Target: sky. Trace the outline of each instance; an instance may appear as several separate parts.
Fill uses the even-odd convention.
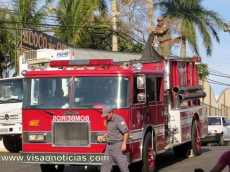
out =
[[[202,42],[199,42],[200,48],[200,54],[202,58],[202,62],[208,64],[209,69],[211,69],[225,74],[230,75],[230,32],[227,32],[222,31],[218,32],[220,40],[220,43],[217,43],[213,38],[213,47],[212,52],[213,50],[212,56],[207,56],[205,51],[202,46]],[[203,5],[206,9],[211,10],[212,10],[219,13],[222,19],[223,17],[224,21],[230,22],[230,9],[229,11],[230,4],[230,0],[203,0]],[[230,78],[225,78],[212,75],[209,75],[208,79],[217,81],[223,83],[229,84],[229,86],[226,86],[214,84],[210,83],[215,96],[218,96],[224,89],[229,88],[230,88]],[[188,49],[187,50],[187,54],[188,56],[193,55],[192,51]]]
[[[218,32],[220,40],[220,43],[217,43],[213,38],[213,47],[212,52],[213,50],[212,56],[207,56],[205,50],[202,45],[202,42],[199,41],[198,44],[200,49],[200,53],[202,60],[203,63],[207,63],[209,68],[209,69],[217,71],[225,74],[230,75],[230,33],[228,32],[220,31]],[[230,0],[203,0],[202,3],[205,8],[209,10],[212,10],[218,13],[219,13],[220,17],[224,19],[224,21],[230,22],[230,14],[229,10],[230,4]],[[218,96],[224,89],[229,88],[230,88],[230,86],[226,86],[214,84],[210,83],[215,96],[218,98]],[[225,78],[212,75],[209,75],[208,79],[228,84],[230,85],[230,78]],[[176,55],[180,55],[180,49],[172,49],[172,53]],[[187,56],[193,56],[194,54],[189,48],[187,45]],[[7,4],[11,1],[9,0],[0,0],[0,2],[4,2],[2,3]],[[154,15],[155,17],[155,21],[156,23],[156,18],[159,14],[159,11],[155,11]],[[111,1],[107,0],[109,8],[111,8]],[[43,0],[41,0],[42,3]]]

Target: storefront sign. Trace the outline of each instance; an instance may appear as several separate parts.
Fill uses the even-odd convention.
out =
[[[22,46],[24,50],[28,50],[33,49],[31,50],[42,49],[46,49],[44,48],[51,49],[65,49],[70,47],[74,47],[74,46],[61,40],[46,34],[40,31],[37,31],[27,27],[27,26],[24,25],[23,28],[23,37]]]

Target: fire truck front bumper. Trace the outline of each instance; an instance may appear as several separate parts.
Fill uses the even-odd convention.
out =
[[[10,124],[6,123],[1,123],[0,126],[0,135],[4,135],[15,134],[22,134],[22,125],[20,124],[14,125],[16,124],[8,123]]]
[[[109,157],[103,154],[85,154],[67,153],[36,153],[28,153],[20,151],[21,155],[20,160],[21,158],[21,163],[25,163],[42,164],[62,164],[81,165],[102,165],[100,164],[104,161],[106,161],[110,158]],[[127,153],[127,157],[128,159],[128,155]]]

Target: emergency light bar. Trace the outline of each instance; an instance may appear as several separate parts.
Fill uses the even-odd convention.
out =
[[[75,60],[51,60],[50,65],[50,67],[54,67],[58,68],[65,67],[84,66],[113,66],[114,64],[114,63],[112,59],[79,59]]]

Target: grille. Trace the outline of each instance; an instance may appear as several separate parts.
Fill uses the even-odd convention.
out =
[[[37,54],[36,50],[32,51],[33,50],[24,52],[25,58],[26,61],[31,60],[37,59]]]
[[[80,146],[84,147],[85,146],[89,146],[89,141],[90,143],[89,137],[90,139],[89,128],[89,123],[87,122],[82,122],[80,123],[53,123],[53,145],[56,146],[74,146],[78,147]]]
[[[19,119],[18,116],[19,115],[10,115],[10,119]]]
[[[14,120],[19,119],[19,116],[17,115],[9,115],[9,119],[7,120]],[[0,118],[0,122],[1,120],[6,121],[5,115],[1,115]]]

